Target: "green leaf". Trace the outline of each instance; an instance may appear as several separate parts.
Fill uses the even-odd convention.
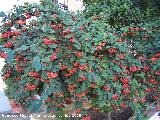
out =
[[[30,50],[33,51],[37,50],[37,45],[35,44],[31,46]]]
[[[79,51],[81,49],[81,45],[79,43],[75,43],[74,45]]]
[[[106,105],[106,100],[104,99],[100,101],[99,102],[100,107],[102,107]]]
[[[41,61],[43,62],[45,62],[49,63],[50,62],[50,58],[48,57],[44,58],[43,57]]]
[[[11,65],[12,67],[13,63],[12,61],[14,60],[14,55],[15,51],[13,50],[8,49],[7,52],[8,54],[7,63]]]
[[[43,100],[47,100],[48,99],[48,95],[46,92],[42,93],[40,100],[41,98],[42,102]]]
[[[29,46],[23,45],[19,48],[22,50],[26,50],[30,47]]]
[[[66,38],[70,38],[74,36],[72,34],[68,34],[66,37]]]
[[[84,82],[81,87],[81,91],[84,92],[87,88],[86,84]]]
[[[33,58],[32,67],[34,67],[37,72],[41,70],[41,66],[40,57],[38,56],[36,56]]]
[[[114,65],[113,67],[113,71],[114,70],[117,72],[122,72],[121,68],[117,65]]]
[[[6,40],[4,38],[0,38],[0,42],[2,42]]]
[[[127,48],[122,46],[118,48],[120,49],[119,50],[123,52],[124,52],[128,51],[126,50]]]
[[[42,69],[42,70],[46,70],[47,68],[47,66],[43,64],[41,64],[42,66],[41,65]]]
[[[55,44],[53,44],[48,46],[51,48],[55,48],[59,45]]]
[[[98,84],[102,84],[99,82],[103,82],[101,81],[101,77],[92,72],[91,71],[88,75],[88,77],[89,81],[93,82],[93,81],[97,83]]]
[[[52,109],[53,108],[47,107],[47,113],[50,113]]]
[[[79,77],[85,76],[86,74],[86,72],[82,71],[81,70],[78,74]]]
[[[54,67],[52,69],[53,72],[58,72],[60,69],[60,65],[54,65]]]
[[[134,86],[138,86],[138,84],[137,80],[133,79],[135,80],[132,80],[132,82]]]
[[[81,63],[85,63],[86,61],[86,59],[81,59],[79,60]]]
[[[47,94],[50,95],[54,92],[56,92],[56,89],[55,91],[53,87],[49,87],[47,90]]]
[[[36,100],[32,100],[34,101],[31,101],[29,108],[29,110],[36,112],[38,112],[39,111],[42,104],[42,101]]]
[[[73,62],[75,59],[76,58],[72,56],[70,59],[70,62],[73,63]]]
[[[135,74],[133,75],[138,76],[144,79],[146,79],[144,74],[142,73],[140,74]]]
[[[109,101],[112,97],[113,95],[114,94],[109,92],[108,95],[108,99]]]
[[[47,65],[47,70],[51,70],[53,67],[52,63],[50,62],[48,67]]]
[[[155,65],[151,68],[153,68],[153,70],[157,70],[159,66],[160,65]]]
[[[56,39],[55,35],[51,34],[48,34],[47,36],[48,38],[53,40]]]
[[[41,77],[44,79],[48,79],[47,74],[44,72],[43,71]]]

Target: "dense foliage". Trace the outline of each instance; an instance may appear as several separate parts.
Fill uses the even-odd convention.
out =
[[[145,119],[145,114],[149,107],[150,102],[147,101],[146,96],[150,93],[155,93],[152,97],[154,104],[157,105],[157,109],[159,109],[160,71],[160,43],[159,38],[160,26],[160,22],[157,18],[153,21],[145,23],[141,21],[138,23],[132,19],[137,15],[136,9],[125,6],[128,3],[123,3],[122,6],[113,8],[116,3],[112,3],[109,9],[104,9],[105,11],[98,15],[91,15],[79,13],[75,14],[58,9],[56,5],[52,4],[47,0],[39,4],[27,4],[15,7],[4,21],[1,27],[1,45],[3,45],[0,56],[5,59],[6,64],[3,68],[3,79],[7,85],[6,94],[12,99],[25,108],[31,111],[38,111],[41,105],[45,103],[48,112],[61,111],[68,105],[74,104],[73,112],[80,113],[85,113],[85,103],[90,102],[92,106],[100,111],[110,112],[110,111],[123,109],[127,107],[131,107],[138,120]],[[87,11],[91,11],[87,7]],[[124,19],[124,23],[120,21]],[[116,14],[120,15],[117,18]],[[114,21],[114,16],[117,19]],[[127,13],[122,11],[128,11]]]
[[[85,7],[86,6],[87,7],[94,4],[104,4],[112,2],[121,2],[122,1],[127,2],[127,1],[131,3],[132,4],[134,4],[134,6],[140,8],[140,10],[146,11],[147,9],[151,10],[155,12],[156,10],[156,13],[160,13],[160,1],[158,0],[114,0],[116,1],[110,0],[82,0]]]

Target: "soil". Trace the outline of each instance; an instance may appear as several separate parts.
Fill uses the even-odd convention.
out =
[[[92,111],[94,110],[90,109],[87,111],[89,116],[91,116],[91,120],[110,120],[108,114],[109,113],[103,113],[96,111]]]
[[[117,111],[111,112],[110,117],[111,115],[111,120],[127,120],[131,117],[133,116],[133,110],[131,108],[127,108],[121,111]]]
[[[91,120],[127,120],[131,117],[133,116],[133,110],[132,112],[131,108],[127,108],[121,111],[116,111],[109,113],[111,114],[107,113],[103,113],[95,111],[94,111],[91,109],[90,108],[87,112],[89,113],[87,114],[91,116]]]

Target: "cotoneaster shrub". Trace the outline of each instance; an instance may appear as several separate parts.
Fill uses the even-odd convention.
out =
[[[31,5],[27,4],[23,6],[15,7],[13,11],[9,14],[7,19],[3,21],[3,25],[1,28],[1,45],[3,45],[1,53],[1,57],[5,59],[6,64],[3,69],[3,79],[8,86],[6,91],[7,95],[25,108],[32,112],[38,111],[43,103],[47,106],[47,112],[52,112],[63,111],[66,105],[70,105],[74,104],[73,112],[80,113],[85,113],[85,103],[89,101],[91,102],[92,107],[102,111],[109,112],[115,110],[120,110],[130,106],[135,111],[134,113],[138,119],[144,119],[145,111],[150,103],[146,101],[146,95],[150,92],[154,91],[155,95],[153,96],[154,102],[159,109],[159,51],[156,51],[154,55],[147,55],[146,50],[152,41],[156,41],[157,39],[148,26],[142,25],[121,27],[121,29],[117,32],[103,19],[92,17],[87,18],[81,14],[74,15],[71,13],[58,9],[55,5],[48,1],[44,1],[38,5]],[[35,20],[28,22],[34,16]],[[134,47],[130,47],[131,44]]]

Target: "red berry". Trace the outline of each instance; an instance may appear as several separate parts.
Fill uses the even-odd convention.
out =
[[[6,59],[8,57],[7,53],[0,53],[0,57]]]
[[[69,54],[68,53],[67,58],[71,58],[72,56],[73,55]]]
[[[156,57],[160,57],[160,52],[154,55]]]
[[[118,77],[115,75],[113,79],[114,83],[116,81],[118,81]]]
[[[29,76],[34,77],[38,77],[39,76],[38,72],[29,72],[29,74],[28,72]]]
[[[21,33],[18,31],[13,31],[13,35],[16,36],[20,35]]]
[[[53,40],[45,38],[43,40],[43,44],[47,45],[51,45],[53,42]]]
[[[117,53],[117,49],[115,48],[109,48],[108,51],[109,53],[113,54]]]
[[[131,87],[127,84],[123,84],[123,88],[128,88]]]
[[[110,91],[110,88],[107,86],[103,86],[102,89],[106,91]]]
[[[83,57],[82,56],[82,52],[75,52],[76,56],[79,58]]]
[[[79,69],[84,71],[85,70],[87,69],[87,65],[85,64],[82,65],[81,66],[80,64]]]
[[[121,39],[119,39],[115,42],[123,42],[123,40]]]
[[[136,66],[131,66],[130,69],[131,72],[135,72],[139,70],[140,70],[140,68]]]
[[[82,76],[81,79],[85,81],[89,79],[85,76]]]
[[[138,102],[138,98],[134,98],[133,102],[137,103]]]
[[[146,101],[145,97],[144,99],[143,97],[141,100],[141,103],[145,103]]]
[[[141,56],[137,59],[142,60],[144,60],[142,61],[147,60],[145,57]]]
[[[126,89],[127,90],[122,90],[122,94],[125,95],[126,95],[130,94],[130,90]]]
[[[11,76],[11,74],[7,73],[7,75],[6,73],[2,79],[5,80]]]
[[[101,42],[99,45],[104,47],[107,43],[108,42]]]
[[[145,66],[143,67],[144,71],[149,71],[151,68],[149,66]]]
[[[9,48],[10,48],[14,45],[13,44],[12,42],[8,42],[4,44],[4,47]]]
[[[103,49],[102,46],[98,45],[100,46],[96,46],[97,51],[98,50],[102,50]]]
[[[75,41],[73,37],[71,37],[70,39],[69,37],[69,42],[74,43],[74,41]]]
[[[67,69],[68,67],[66,65],[62,65],[60,69],[63,70]]]
[[[20,80],[20,78],[22,77],[18,76],[17,75],[16,80]]]
[[[123,108],[127,108],[127,106],[125,102],[123,102],[119,105]]]
[[[26,20],[27,19],[28,19],[32,17],[29,13],[25,13]]]
[[[129,83],[129,79],[127,78],[122,78],[120,79],[123,84],[125,84]]]
[[[64,30],[62,34],[63,37],[66,37],[67,35],[73,33],[69,30],[72,30],[69,28],[68,30]]]
[[[84,118],[83,116],[81,120],[91,120],[90,116],[85,116]]]
[[[74,62],[73,65],[74,67],[78,67],[80,64],[79,62]]]
[[[79,113],[83,110],[79,108],[78,108],[75,110],[75,114],[81,114]]]
[[[94,83],[91,83],[91,88],[96,88],[98,86]]]
[[[113,94],[112,99],[117,101],[119,98],[119,96],[115,94]]]
[[[26,89],[31,91],[36,89],[37,87],[37,86],[33,84],[31,85],[32,84],[27,84],[26,87]]]
[[[58,73],[51,72],[47,72],[47,77],[53,79],[57,77],[58,77]]]
[[[158,82],[154,79],[152,79],[148,81],[151,82],[149,83],[155,84]]]
[[[79,30],[83,30],[84,28],[84,26],[80,26],[79,29]]]
[[[71,74],[72,74],[76,73],[77,69],[78,68],[73,68],[67,71]]]
[[[150,59],[152,62],[158,60],[158,58],[152,57],[154,58],[150,58]]]
[[[17,20],[16,23],[22,25],[26,24],[26,20]]]
[[[20,65],[16,65],[15,67],[17,72],[22,72],[23,70],[23,69]]]
[[[56,59],[57,59],[57,57],[55,53],[53,53],[50,57],[51,62],[52,61]]]
[[[156,71],[155,73],[156,75],[160,75],[160,71]]]
[[[51,16],[54,18],[58,18],[58,16],[59,15],[55,14]]]
[[[119,59],[123,59],[125,56],[124,54],[119,54],[118,57]]]
[[[12,24],[13,23],[9,21],[5,23],[4,22],[4,26],[11,26]]]

